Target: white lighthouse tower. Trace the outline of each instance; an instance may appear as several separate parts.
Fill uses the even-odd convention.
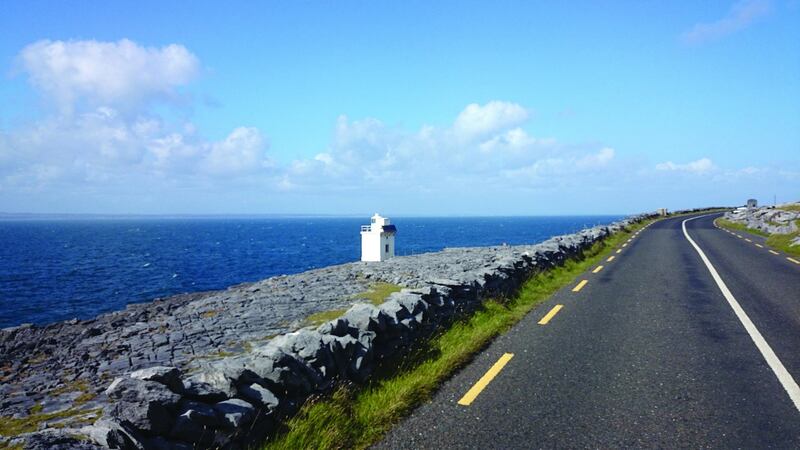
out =
[[[395,226],[391,224],[388,218],[383,217],[376,213],[371,219],[370,225],[365,225],[361,226],[362,253],[361,261],[384,261],[394,256],[395,252],[395,235],[397,230]]]

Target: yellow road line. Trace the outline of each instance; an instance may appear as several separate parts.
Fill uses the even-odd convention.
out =
[[[510,353],[505,353],[473,386],[458,402],[459,405],[465,406],[469,406],[488,384],[492,381],[508,362],[512,359],[514,355]]]
[[[787,257],[787,261],[788,260],[796,264],[800,265],[800,261],[797,260],[793,258],[789,257]]]
[[[775,255],[779,255],[779,253],[773,250],[769,250],[769,252]]]
[[[628,246],[627,245],[627,243],[625,243],[621,246],[624,247]]]
[[[621,251],[623,250],[619,249],[615,252],[618,254],[622,252]]]
[[[541,325],[546,325],[563,307],[563,305],[557,304],[537,323]]]
[[[577,284],[572,290],[574,292],[579,292],[588,282],[588,280],[583,280]]]
[[[764,248],[763,245],[759,244],[756,243],[755,245],[760,248]]]
[[[603,269],[604,266],[600,265],[595,269],[594,269],[592,273],[596,273],[595,274],[599,272]]]
[[[607,260],[607,262],[610,262],[614,260],[615,256],[611,255],[613,256],[610,256]]]

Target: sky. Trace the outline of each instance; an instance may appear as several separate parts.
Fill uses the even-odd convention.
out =
[[[741,204],[749,197],[764,203],[800,201],[800,0],[485,2],[457,1],[216,2],[140,1],[0,1],[0,213],[202,214],[297,214],[494,215],[622,214],[654,210]]]

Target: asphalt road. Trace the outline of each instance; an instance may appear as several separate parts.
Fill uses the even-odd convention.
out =
[[[442,386],[431,402],[421,406],[387,435],[377,448],[678,448],[800,448],[800,412],[785,384],[800,381],[800,266],[781,254],[770,253],[760,238],[740,233],[741,239],[713,226],[714,215],[686,221],[686,231],[704,253],[735,300],[785,370],[783,384],[747,329],[694,247],[683,234],[682,224],[686,217],[670,218],[655,223],[640,233],[597,273],[592,268],[535,310]],[[514,355],[468,406],[458,403],[506,352]],[[545,325],[538,324],[555,305],[564,305]],[[582,280],[589,280],[577,293],[572,290]]]

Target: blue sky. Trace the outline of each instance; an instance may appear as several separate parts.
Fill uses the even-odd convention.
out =
[[[800,1],[746,0],[737,2],[253,2],[228,4],[171,2],[2,2],[0,15],[0,211],[71,213],[279,213],[447,215],[507,215],[629,213],[645,210],[742,203],[746,198],[800,200],[800,31]]]

